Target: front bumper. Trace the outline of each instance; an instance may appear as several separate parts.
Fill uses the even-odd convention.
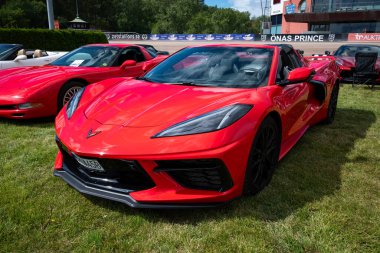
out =
[[[110,185],[103,185],[81,176],[73,166],[73,163],[67,161],[67,154],[71,152],[75,154],[65,146],[63,151],[60,141],[57,138],[57,142],[60,149],[56,161],[54,175],[61,178],[77,190],[82,193],[124,203],[134,208],[181,208],[210,207],[219,206],[232,200],[240,196],[242,192],[245,173],[246,164],[249,152],[249,148],[251,144],[249,140],[245,139],[218,149],[201,151],[193,154],[187,154],[168,156],[157,155],[153,157],[132,159],[128,157],[128,161],[134,160],[154,183],[141,189],[130,187],[126,184],[122,187]],[[183,177],[177,173],[172,173],[164,168],[174,168],[170,165],[172,161],[200,160],[219,160],[225,167],[225,173],[219,177],[215,178],[215,173],[206,173],[212,182],[219,181],[223,181],[221,184],[223,187],[213,189],[209,187],[204,188],[202,184],[190,184],[183,181]],[[100,162],[105,159],[110,159],[106,156],[96,157],[90,154],[89,155],[81,154],[82,158],[94,158]],[[186,177],[194,176],[196,181],[198,179],[204,180],[195,173],[191,172],[186,174]],[[169,161],[169,163],[161,163],[161,161]],[[230,182],[227,182],[229,177]]]
[[[196,204],[174,204],[170,203],[164,204],[156,204],[142,203],[138,202],[134,199],[128,194],[124,193],[124,194],[102,189],[96,187],[92,187],[87,185],[76,177],[69,173],[64,170],[55,170],[53,175],[59,177],[71,186],[78,191],[84,194],[90,195],[123,203],[133,208],[158,209],[178,209],[185,208],[183,209],[194,208],[209,208],[213,207],[220,206],[227,203]]]
[[[0,105],[0,118],[19,119],[27,119],[45,117],[50,115],[46,113],[43,107],[26,109],[18,109],[17,105]]]

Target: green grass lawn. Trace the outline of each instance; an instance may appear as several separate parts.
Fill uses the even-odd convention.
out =
[[[352,88],[346,84],[341,90],[336,120],[332,125],[318,125],[309,130],[296,146],[281,162],[270,186],[257,196],[241,198],[222,208],[201,210],[134,210],[125,205],[96,198],[85,197],[70,187],[60,179],[52,176],[52,168],[57,150],[54,140],[53,121],[38,121],[20,122],[0,120],[0,252],[197,252],[380,252],[380,89],[371,90],[364,87]]]

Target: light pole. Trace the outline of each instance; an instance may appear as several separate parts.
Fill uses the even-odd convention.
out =
[[[76,8],[77,12],[76,16],[79,17],[79,11],[78,4],[78,0],[76,0]]]
[[[47,7],[48,19],[49,28],[50,30],[54,30],[54,19],[53,4],[52,0],[46,0]]]

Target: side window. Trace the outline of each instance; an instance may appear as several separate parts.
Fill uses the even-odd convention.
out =
[[[303,65],[299,58],[298,57],[293,50],[288,53],[288,54],[290,58],[290,60],[291,60],[294,67],[295,68],[302,67]]]
[[[14,50],[10,53],[12,54],[9,54],[5,60],[8,61],[12,61],[17,57],[18,53],[19,50],[23,48],[18,48],[20,47],[13,49]]]
[[[132,47],[128,47],[121,52],[117,61],[115,64],[115,66],[120,66],[127,60],[133,60],[137,62],[141,62],[146,60],[143,54],[140,49]]]
[[[282,49],[280,55],[279,63],[276,80],[279,82],[279,81],[286,80],[290,71],[296,67],[293,63],[288,55]]]
[[[10,55],[8,56],[6,60],[9,61],[13,61],[17,56],[17,51],[14,52]]]

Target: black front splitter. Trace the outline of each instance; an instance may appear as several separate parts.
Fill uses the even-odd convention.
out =
[[[78,191],[84,194],[90,195],[107,199],[123,203],[133,208],[150,209],[178,209],[201,208],[209,208],[221,206],[227,204],[225,203],[197,204],[174,204],[170,203],[166,204],[156,204],[144,203],[138,202],[132,198],[129,194],[124,193],[120,193],[112,191],[108,191],[104,189],[102,189],[87,185],[76,177],[64,170],[54,170],[54,176],[60,177],[67,183]]]

